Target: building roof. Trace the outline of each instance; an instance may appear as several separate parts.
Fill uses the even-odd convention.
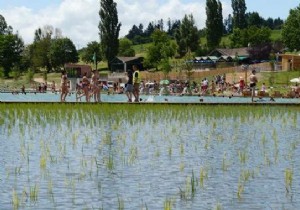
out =
[[[71,63],[67,63],[63,66],[66,68],[78,68],[76,67],[85,68],[90,68],[91,70],[91,66],[90,65],[80,64]]]
[[[248,57],[249,55],[248,51],[247,49],[249,48],[235,48],[231,49],[225,48],[218,48],[214,50],[208,55],[215,55],[219,54],[219,56],[226,56],[235,57],[236,55],[241,56]]]

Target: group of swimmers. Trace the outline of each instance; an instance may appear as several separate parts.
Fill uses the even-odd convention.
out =
[[[94,102],[101,102],[101,94],[100,96],[101,88],[101,83],[99,80],[99,75],[98,71],[94,70],[91,72],[93,73],[90,81],[85,73],[83,77],[79,84],[76,85],[76,101],[81,100],[82,97],[85,97],[86,101],[86,102],[90,102],[92,97],[93,99],[94,97]],[[65,102],[66,101],[66,97],[69,93],[70,83],[67,77],[66,71],[63,71],[61,77],[61,102]]]

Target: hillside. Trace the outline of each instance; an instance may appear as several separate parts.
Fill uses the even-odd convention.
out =
[[[151,44],[149,43],[145,43],[147,44],[134,45],[133,47],[136,53],[136,56],[141,56],[145,57],[147,47]],[[273,41],[282,39],[281,30],[272,30],[271,35],[271,40]],[[225,35],[227,36],[223,36],[220,43],[221,48],[231,47],[230,46],[230,42],[229,35]],[[201,37],[200,40],[200,45],[205,46],[207,42],[205,37]]]

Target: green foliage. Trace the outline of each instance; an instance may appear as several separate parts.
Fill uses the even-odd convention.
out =
[[[258,12],[251,12],[246,14],[247,18],[247,23],[248,27],[253,26],[259,27],[263,26],[264,22],[264,19],[260,16]]]
[[[108,63],[108,67],[111,68],[110,63],[115,57],[118,53],[119,47],[119,39],[118,41],[121,25],[122,24],[118,22],[118,18],[117,5],[113,0],[101,0],[100,3],[100,9],[99,14],[100,18],[99,27],[99,31],[101,43],[101,51],[104,52],[105,58],[107,59]]]
[[[82,49],[81,58],[84,62],[89,63],[93,63],[95,62],[94,57],[95,53],[96,55],[96,61],[97,63],[101,61],[102,59],[102,54],[100,45],[101,44],[96,41],[93,41],[88,43],[86,48]]]
[[[27,83],[31,83],[33,80],[34,75],[34,71],[32,69],[28,69],[27,73],[26,74],[26,79]]]
[[[7,78],[9,75],[9,73],[14,65],[20,65],[21,61],[21,55],[24,48],[24,44],[18,34],[0,34],[0,65],[3,69],[3,76]]]
[[[156,29],[152,35],[151,36],[151,37],[153,41],[151,45],[147,48],[147,56],[145,61],[145,65],[148,66],[153,66],[157,69],[159,64],[163,59],[167,59],[174,56],[176,51],[176,47],[175,45],[171,43],[170,39],[167,34],[167,33],[158,29]]]
[[[246,20],[246,12],[247,8],[246,5],[245,0],[232,0],[233,18],[233,28],[236,28],[243,29],[247,27]]]
[[[51,37],[47,37],[40,40],[36,41],[30,46],[31,58],[32,67],[33,69],[46,68],[49,73],[51,69],[51,67],[50,60],[48,56],[50,50],[51,44]]]
[[[206,13],[207,17],[206,24],[207,32],[206,30],[207,45],[209,49],[212,49],[218,46],[219,46],[223,33],[223,22],[222,9],[222,5],[220,1],[212,0],[207,0],[206,3]]]
[[[300,41],[299,43],[300,37],[300,4],[297,8],[293,9],[291,9],[288,17],[284,24],[282,32],[282,37],[283,41],[288,48],[293,51],[294,49],[299,50],[300,48]]]
[[[3,78],[4,76],[4,71],[3,67],[0,66],[0,78]]]
[[[164,58],[160,63],[161,68],[164,74],[164,77],[166,80],[169,73],[170,72],[172,71],[172,67],[168,58]]]
[[[17,81],[20,77],[21,75],[20,70],[18,66],[14,66],[12,69],[12,70],[11,74],[14,80]]]
[[[250,44],[251,46],[255,46],[271,42],[271,31],[269,28],[265,27],[259,28],[255,26],[251,26],[251,27],[243,29],[237,29],[239,28],[234,29],[233,33],[229,38],[231,41],[231,47],[246,47]]]
[[[191,52],[189,51],[184,58],[184,63],[183,70],[187,71],[186,72],[186,75],[189,81],[190,81],[193,74],[193,62],[190,62],[193,60],[193,56]]]
[[[78,54],[75,46],[72,41],[68,38],[57,38],[59,39],[54,39],[51,44],[49,54],[50,61],[53,68],[63,67],[64,64],[69,62],[74,63],[78,62]]]
[[[188,15],[185,15],[180,25],[180,27],[176,32],[175,36],[176,42],[178,46],[178,53],[180,56],[184,56],[188,51],[189,50],[194,51],[192,52],[196,51],[199,45],[199,35],[197,27],[196,27],[194,19],[192,14]]]
[[[127,38],[121,38],[119,41],[119,51],[118,55],[121,56],[126,56],[124,57],[128,56],[127,57],[135,56],[135,52],[132,46],[133,45],[132,41],[131,41]]]
[[[272,41],[280,41],[282,38],[282,30],[272,30],[271,33],[271,37],[270,37]]]

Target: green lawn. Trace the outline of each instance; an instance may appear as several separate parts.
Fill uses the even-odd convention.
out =
[[[280,33],[283,31],[279,30],[272,30],[271,36],[271,40],[273,41],[280,40],[282,38],[282,34]]]

